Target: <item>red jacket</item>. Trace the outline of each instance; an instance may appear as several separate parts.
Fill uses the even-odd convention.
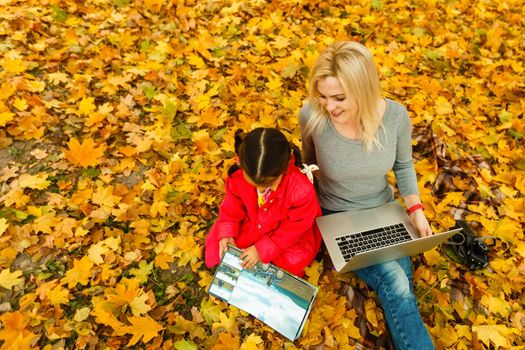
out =
[[[218,252],[218,243],[222,238],[233,237],[238,248],[246,248],[255,244],[262,262],[267,263],[271,262],[280,267],[299,276],[304,275],[304,268],[310,264],[315,257],[320,247],[321,239],[320,233],[315,220],[321,213],[314,187],[307,178],[291,162],[275,192],[271,193],[263,207],[258,207],[256,188],[245,181],[242,170],[236,172],[226,180],[225,197],[219,208],[219,216],[210,231],[206,240],[206,263],[209,268],[221,262]]]

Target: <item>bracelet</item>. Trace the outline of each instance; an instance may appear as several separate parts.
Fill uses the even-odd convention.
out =
[[[415,211],[419,209],[425,210],[424,209],[424,207],[422,203],[419,203],[414,205],[409,208],[408,207],[408,211],[409,215],[413,213]]]

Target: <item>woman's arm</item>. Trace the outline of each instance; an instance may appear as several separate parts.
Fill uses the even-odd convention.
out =
[[[412,208],[414,205],[421,204],[417,182],[417,178],[412,157],[412,142],[410,118],[407,111],[403,107],[403,112],[400,117],[399,127],[397,131],[397,140],[396,159],[393,168],[397,184],[407,209]],[[421,237],[432,235],[432,230],[424,213],[423,208],[419,208],[409,213],[411,223],[418,229]]]
[[[409,213],[410,220],[413,225],[417,228],[419,232],[421,237],[429,236],[433,234],[432,230],[424,213],[423,208],[418,208]],[[421,200],[418,194],[412,194],[404,197],[404,202],[407,209],[411,208],[418,204],[421,204]]]

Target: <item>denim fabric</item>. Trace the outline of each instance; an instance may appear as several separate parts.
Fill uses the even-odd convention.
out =
[[[409,257],[405,257],[400,259],[366,267],[355,271],[358,277],[365,281],[377,294],[384,310],[384,315],[388,325],[396,350],[412,349],[423,350],[427,350],[435,349],[429,334],[424,324],[418,309],[417,302],[412,287],[412,282],[411,261]],[[324,215],[333,214],[334,212],[322,209]]]
[[[434,348],[432,341],[420,315],[414,294],[412,288],[412,283],[411,262],[409,257],[405,257],[400,259],[379,264],[357,270],[355,273],[373,289],[375,290],[381,302],[386,320],[394,343],[397,350],[408,349],[429,350]]]

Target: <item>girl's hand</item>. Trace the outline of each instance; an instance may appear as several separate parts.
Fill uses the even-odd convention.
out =
[[[244,267],[242,268],[249,269],[253,267],[260,261],[260,257],[255,245],[253,245],[245,249],[243,249],[243,253],[241,254],[240,259],[244,261],[240,264]]]
[[[230,237],[226,237],[228,238],[224,238],[219,241],[219,257],[221,258],[228,249],[228,244],[232,245],[236,245],[234,243],[234,239]]]
[[[413,225],[417,228],[419,232],[421,237],[424,237],[429,236],[433,234],[432,230],[424,213],[422,209],[419,209],[410,214],[410,220],[412,224]]]

